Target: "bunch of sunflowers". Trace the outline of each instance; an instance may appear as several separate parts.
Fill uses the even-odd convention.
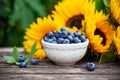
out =
[[[31,27],[26,30],[26,33],[24,37],[25,41],[23,43],[25,48],[27,52],[31,52],[31,48],[35,41],[37,42],[37,46],[35,47],[39,50],[33,55],[33,58],[43,59],[47,56],[46,55],[42,47],[41,41],[44,36],[50,31],[56,31],[60,29],[60,28],[64,26],[69,31],[79,31],[85,33],[86,37],[89,39],[90,45],[89,43],[89,48],[87,54],[91,54],[92,58],[98,58],[96,59],[98,59],[100,63],[107,62],[109,62],[117,60],[120,55],[120,10],[120,0],[103,0],[107,13],[106,13],[102,10],[98,11],[97,9],[96,11],[96,1],[98,0],[62,0],[64,1],[60,2],[56,5],[55,5],[54,9],[51,14],[46,17],[42,18],[37,18],[37,23],[33,23],[29,26]],[[95,56],[93,57],[93,53]]]

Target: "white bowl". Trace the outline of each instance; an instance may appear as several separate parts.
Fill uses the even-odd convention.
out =
[[[87,50],[87,47],[89,43],[89,42],[88,38],[85,42],[74,44],[56,44],[45,42],[43,39],[42,42],[43,48],[48,58],[54,62],[55,63],[59,65],[73,65],[74,64],[83,58]]]

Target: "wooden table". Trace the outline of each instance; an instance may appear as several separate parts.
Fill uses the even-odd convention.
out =
[[[86,63],[89,61],[81,61],[75,64],[76,65],[68,66],[60,66],[56,65],[49,60],[50,59],[42,60],[40,61],[38,65],[32,65],[29,63],[28,62],[27,68],[19,68],[18,66],[14,65],[10,65],[5,63],[5,61],[3,57],[3,55],[11,55],[11,48],[7,49],[9,48],[1,48],[0,51],[0,80],[120,80],[120,62],[108,63],[104,64],[100,64],[97,62],[93,62],[96,64],[96,68],[95,71],[90,71],[86,70]],[[23,48],[22,50],[20,47],[19,50],[21,49],[21,51],[20,52],[24,54]]]

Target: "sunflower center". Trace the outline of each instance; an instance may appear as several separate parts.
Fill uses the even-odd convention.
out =
[[[103,40],[101,44],[106,45],[106,38],[103,32],[102,32],[98,29],[95,30],[95,35],[100,35],[100,37],[103,37]]]
[[[113,25],[118,26],[120,25],[120,23],[115,19],[113,15],[111,17],[110,15],[110,20]]]
[[[67,21],[66,26],[67,26],[71,28],[73,28],[73,26],[77,27],[77,29],[81,29],[82,27],[81,22],[82,24],[82,20],[84,20],[84,16],[82,15],[76,15],[78,16],[74,16]]]

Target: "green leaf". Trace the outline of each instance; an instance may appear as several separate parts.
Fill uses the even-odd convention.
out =
[[[15,57],[9,56],[4,56],[4,58],[8,64],[14,64],[16,62],[14,58]]]
[[[0,43],[2,43],[3,42],[4,30],[0,28]]]
[[[15,61],[18,61],[19,55],[18,49],[15,47],[13,49],[12,56],[14,57]]]
[[[104,0],[94,0],[96,3],[96,9],[97,11],[101,11],[101,10],[106,14],[108,14],[108,10],[107,10],[105,5],[103,1]]]
[[[12,61],[7,61],[8,64],[14,64],[16,62]]]
[[[48,12],[52,12],[51,11],[54,7],[54,5],[63,0],[41,0],[42,3],[46,8]]]
[[[110,0],[103,0],[104,4],[106,7],[110,7]]]
[[[27,28],[28,28],[30,24],[34,21],[35,21],[35,16],[33,12],[30,8],[25,5],[22,7],[20,8],[22,8],[22,12],[20,14],[21,18],[20,19],[20,24],[22,28],[22,29],[25,33],[26,29]],[[24,8],[24,9],[23,10],[23,8]],[[27,14],[27,15],[26,16],[26,14]]]
[[[20,65],[20,62],[17,62],[14,64],[19,65]]]
[[[117,58],[117,56],[115,48],[116,47],[112,47],[109,51],[102,55],[101,56],[99,62],[99,63],[103,63],[112,62],[116,60]]]
[[[8,61],[15,61],[14,57],[12,56],[4,56],[4,58]]]
[[[12,13],[9,18],[9,22],[10,26],[16,26],[14,25],[21,27],[24,32],[25,32],[26,28],[29,27],[30,24],[34,21],[35,21],[35,15],[33,11],[32,9],[31,11],[31,9],[28,5],[27,6],[25,1],[27,0],[15,0],[14,3],[14,8]]]
[[[104,2],[103,4],[103,0],[95,0],[96,2],[96,9],[99,11],[105,7]]]
[[[21,46],[22,48],[23,44],[22,45],[23,41],[24,41],[22,32],[18,32],[18,30],[15,30],[18,28],[11,28],[11,31],[7,32],[7,35],[9,35],[5,38],[6,40],[4,44],[6,46],[12,46],[10,47],[15,46]],[[17,31],[17,35],[16,33]]]
[[[32,47],[31,51],[26,57],[25,63],[27,63],[29,60],[38,49],[36,49],[36,42],[35,42]]]
[[[40,17],[47,16],[47,13],[45,9],[45,5],[44,7],[43,4],[39,1],[41,0],[35,0],[33,3],[33,0],[24,0],[26,1],[26,5],[27,3],[39,16]]]

